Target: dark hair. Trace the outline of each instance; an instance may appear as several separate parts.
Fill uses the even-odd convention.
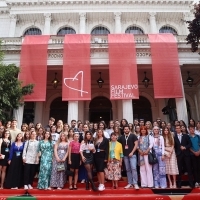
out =
[[[126,122],[125,127],[128,123],[129,122],[125,119],[122,119],[120,123],[120,127],[123,127],[122,121],[125,121]]]
[[[43,137],[45,140],[45,134],[48,133],[49,133],[49,136],[48,141],[52,142],[50,141],[52,141],[52,137],[50,131],[46,131],[43,133]]]
[[[182,126],[185,127],[186,133],[188,134],[187,126],[185,125],[180,125],[181,128]]]
[[[52,131],[53,126],[54,127],[57,128],[56,125],[52,125],[50,128],[51,133]]]
[[[30,139],[30,132],[28,131],[27,130],[24,134],[24,140],[27,141],[25,140]],[[29,133],[29,138],[26,137],[26,134]]]
[[[55,122],[55,118],[51,117],[48,119],[50,120],[54,122]]]
[[[148,131],[146,127],[147,126],[140,126],[140,132],[140,136],[142,136],[142,132],[141,131],[144,130],[146,131],[146,135],[148,135]]]
[[[2,134],[2,138],[5,138],[5,133],[8,132],[9,132],[9,136],[8,139],[11,140],[11,135],[9,130],[8,129],[4,129],[3,133]]]
[[[127,125],[125,125],[124,127],[123,125],[123,131],[127,126],[130,131],[130,127]]]
[[[191,126],[195,126],[195,121],[194,119],[190,118],[189,120],[189,124],[188,122],[189,126],[190,124],[191,119],[194,123],[194,125]]]
[[[195,129],[195,126],[189,125],[188,128],[192,128]]]
[[[21,134],[22,136],[22,137],[21,141],[24,142],[24,137],[23,136],[22,133],[20,133],[18,133],[16,137],[15,142],[17,142],[17,138],[19,135],[20,134]]]
[[[110,123],[112,122],[114,125],[114,121],[112,120],[110,120],[108,124],[107,128],[110,129]]]
[[[98,124],[98,130],[101,123],[102,124],[104,125],[104,131],[106,129],[106,125],[104,121],[100,121]]]
[[[88,141],[86,135],[87,137],[88,132],[91,136],[91,139],[89,140],[93,141],[93,134],[89,131],[87,131],[85,132],[84,143],[88,143],[86,142]]]
[[[117,136],[115,132],[112,132],[110,135],[111,138],[113,135]]]

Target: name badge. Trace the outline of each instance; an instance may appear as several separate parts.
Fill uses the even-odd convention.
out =
[[[9,152],[9,148],[7,148],[6,147],[5,152]]]
[[[20,156],[21,152],[16,152],[16,156]]]
[[[90,150],[86,150],[86,153],[90,153]]]
[[[100,152],[100,149],[97,149],[97,152]]]
[[[64,150],[61,150],[61,153],[65,153]]]
[[[128,145],[125,145],[125,149],[128,149]]]

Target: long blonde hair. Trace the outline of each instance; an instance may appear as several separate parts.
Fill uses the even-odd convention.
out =
[[[60,133],[60,136],[57,143],[58,143],[58,144],[62,142],[61,138],[63,134],[65,137],[65,142],[68,142],[68,138],[66,134],[64,133]]]
[[[168,129],[170,128],[165,127],[162,131],[162,135],[164,139],[165,144],[166,144],[166,140],[168,137],[168,141],[170,146],[174,146],[174,141],[173,136],[170,130]],[[166,128],[168,132],[167,136],[164,132]]]

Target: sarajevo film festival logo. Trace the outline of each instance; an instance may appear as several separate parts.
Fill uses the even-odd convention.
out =
[[[83,94],[84,93],[88,93],[88,92],[83,90],[83,71],[79,71],[73,78],[64,78],[64,82],[65,86],[66,86],[71,89],[76,91],[80,92],[82,98]],[[82,82],[81,83],[81,84],[80,88],[76,88],[69,86],[71,81],[73,82],[78,81]],[[78,77],[79,75],[79,79]]]

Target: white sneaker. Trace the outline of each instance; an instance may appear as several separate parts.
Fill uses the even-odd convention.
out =
[[[138,184],[134,184],[134,188],[137,190],[139,190],[139,188]]]
[[[24,185],[24,189],[26,190],[30,188],[26,185]]]
[[[29,183],[28,187],[29,189],[33,189],[33,188]]]
[[[195,184],[195,188],[198,188],[199,186],[200,185],[196,182]]]
[[[132,184],[129,184],[123,188],[126,189],[133,188],[133,185]]]
[[[104,184],[100,184],[98,188],[99,191],[101,191],[105,190],[105,188]]]
[[[85,183],[85,179],[84,178],[81,182],[81,183]]]
[[[15,188],[10,188],[13,189],[18,189],[18,187],[13,187]]]

